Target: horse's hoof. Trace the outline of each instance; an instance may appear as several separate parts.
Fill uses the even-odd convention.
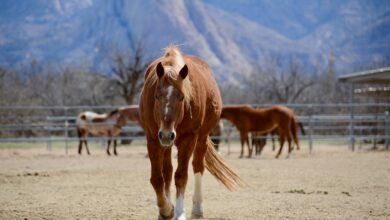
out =
[[[175,214],[174,219],[175,220],[186,220],[185,212],[180,213],[182,214]]]
[[[240,155],[239,157],[240,159],[243,158],[243,155]]]
[[[169,216],[164,216],[160,214],[159,213],[158,220],[172,220],[174,217],[173,211]]]
[[[279,157],[279,155],[276,155],[275,158],[278,159]]]
[[[171,205],[171,208],[168,214],[164,213],[165,214],[164,216],[161,212],[164,209],[160,209],[160,213],[159,212],[158,220],[170,220],[174,218],[174,207],[175,206]]]
[[[203,218],[203,209],[201,203],[194,202],[194,204],[192,210],[191,217],[192,219],[196,219]]]
[[[200,209],[193,209],[191,214],[191,218],[194,219],[198,219],[203,218],[203,211]]]
[[[199,219],[203,218],[203,214],[198,214],[192,213],[191,218],[194,219]]]

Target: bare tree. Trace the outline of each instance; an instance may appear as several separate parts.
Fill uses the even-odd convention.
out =
[[[305,90],[312,86],[315,81],[306,74],[298,61],[290,60],[288,67],[283,68],[280,59],[277,57],[273,57],[267,59],[265,66],[256,66],[244,83],[247,85],[248,94],[256,99],[251,102],[256,103],[288,103],[300,101]]]
[[[117,53],[115,57],[115,65],[112,69],[112,74],[110,77],[111,86],[118,87],[120,94],[128,105],[133,104],[136,96],[140,91],[143,85],[143,75],[149,63],[146,59],[147,59],[147,55],[144,49],[142,42],[140,41],[133,47],[135,52],[131,55],[127,56]]]

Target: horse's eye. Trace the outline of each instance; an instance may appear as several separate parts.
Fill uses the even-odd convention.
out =
[[[184,96],[181,96],[180,99],[180,101],[183,101],[184,100]]]
[[[159,96],[157,94],[154,96],[156,100],[157,98],[158,100]]]

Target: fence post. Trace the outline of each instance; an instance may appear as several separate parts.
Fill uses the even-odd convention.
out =
[[[312,116],[310,113],[308,125],[309,129],[309,152],[311,155],[312,151],[313,144],[312,137]]]
[[[68,154],[68,140],[69,136],[68,131],[68,127],[69,127],[67,115],[68,115],[67,112],[68,114],[68,109],[66,106],[64,110],[65,116],[64,128],[65,130],[65,153]]]
[[[350,133],[349,131],[351,146],[351,150],[354,151],[355,149],[355,144],[354,127],[354,103],[353,105],[354,97],[354,83],[351,83],[350,98]]]
[[[51,122],[50,117],[46,117],[46,128],[48,136],[47,141],[47,150],[50,151],[51,151],[52,148],[51,143]]]
[[[390,140],[389,142],[390,136],[390,126],[389,117],[389,113],[387,110],[385,113],[385,146],[386,150],[389,150],[389,146],[390,142],[389,144]]]

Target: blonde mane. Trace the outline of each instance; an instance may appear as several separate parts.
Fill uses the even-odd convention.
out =
[[[184,66],[185,65],[184,58],[181,52],[178,47],[174,45],[171,45],[164,49],[165,53],[161,60],[161,64],[163,65],[165,71],[164,78],[166,80],[176,88],[180,90],[183,93],[185,102],[189,106],[192,94],[192,88],[190,79],[189,75],[182,81],[178,81],[179,73]],[[155,77],[156,82],[158,77]],[[155,73],[151,75],[156,75]]]

